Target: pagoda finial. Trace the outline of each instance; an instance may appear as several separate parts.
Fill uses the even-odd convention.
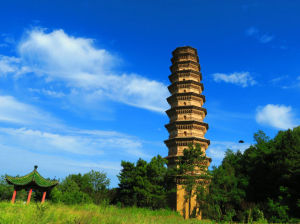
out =
[[[35,164],[34,169],[37,170],[38,166],[36,165]]]

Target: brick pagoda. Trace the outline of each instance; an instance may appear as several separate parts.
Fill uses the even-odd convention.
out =
[[[172,96],[166,98],[171,107],[166,112],[170,120],[169,123],[165,126],[169,133],[169,138],[165,142],[169,150],[167,158],[169,167],[175,165],[177,158],[183,154],[183,150],[187,148],[189,144],[200,144],[204,154],[210,143],[211,142],[203,137],[208,129],[208,124],[203,122],[204,119],[207,113],[206,109],[202,107],[205,101],[205,97],[202,93],[204,89],[202,82],[201,84],[202,76],[199,61],[196,49],[188,46],[176,48],[172,53],[173,56],[171,60],[172,64],[170,67],[171,73],[169,77],[171,84],[168,88]],[[174,204],[175,209],[188,218],[190,214],[186,214],[188,203],[185,202],[184,197],[185,192],[181,185],[177,185],[177,189],[176,198]],[[191,203],[192,208],[196,206],[195,198]]]

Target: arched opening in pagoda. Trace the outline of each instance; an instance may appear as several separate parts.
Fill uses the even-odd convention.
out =
[[[9,184],[14,186],[14,190],[11,202],[14,203],[16,198],[17,192],[23,189],[27,190],[28,191],[27,204],[29,204],[31,199],[32,191],[39,191],[43,192],[42,200],[41,203],[44,203],[46,196],[46,192],[49,192],[53,187],[57,186],[59,181],[46,179],[40,175],[37,171],[38,166],[34,166],[34,170],[30,173],[24,176],[18,177],[6,176],[5,178],[8,183]]]

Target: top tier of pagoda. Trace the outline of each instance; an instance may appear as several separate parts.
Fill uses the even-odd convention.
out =
[[[168,88],[172,96],[166,98],[171,107],[166,113],[170,119],[169,124],[165,125],[169,133],[169,139],[165,141],[165,142],[169,149],[168,157],[176,157],[182,154],[184,148],[186,148],[190,144],[200,144],[204,151],[204,153],[210,143],[211,142],[203,137],[208,129],[208,124],[203,122],[203,120],[207,113],[206,109],[202,107],[205,102],[205,96],[201,94],[205,88],[201,82],[202,78],[201,69],[196,49],[188,46],[176,48],[172,53],[173,57],[171,59],[172,64],[170,67],[171,74],[169,77],[171,84]]]

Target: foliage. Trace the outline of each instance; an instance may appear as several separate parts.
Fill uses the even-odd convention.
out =
[[[4,175],[0,177],[0,198],[1,202],[3,200],[10,200],[12,196],[13,192],[13,187],[12,185],[8,185],[5,179],[5,176]]]
[[[128,206],[149,207],[154,209],[166,207],[167,200],[167,196],[166,179],[167,173],[166,160],[159,155],[152,158],[152,160],[148,163],[140,158],[136,163],[136,164],[129,162],[122,161],[121,165],[122,169],[118,177],[120,182],[118,192],[118,201],[122,203],[123,205]]]
[[[66,177],[57,187],[52,190],[50,197],[53,202],[61,202],[67,204],[89,203],[93,202],[99,204],[108,199],[107,195],[108,193],[108,188],[110,181],[106,176],[106,174],[102,172],[92,170],[85,174],[72,174]]]
[[[221,221],[231,221],[248,222],[267,219],[272,222],[287,222],[291,220],[296,220],[300,218],[300,205],[299,207],[300,194],[300,127],[297,127],[292,130],[280,131],[274,139],[270,139],[264,132],[260,131],[254,134],[255,145],[250,146],[244,153],[227,150],[225,157],[219,167],[214,167],[212,171],[213,178],[209,190],[208,207],[206,212],[206,216]]]
[[[193,197],[196,197],[198,204],[200,207],[205,204],[207,191],[206,190],[209,182],[210,176],[207,169],[208,165],[208,159],[202,151],[200,145],[196,144],[195,146],[189,145],[188,149],[184,149],[183,155],[178,158],[177,166],[175,167],[176,171],[177,181],[181,185],[182,185],[185,191],[185,200],[189,205],[189,209],[188,214],[196,213],[196,210],[191,212],[191,201]]]

